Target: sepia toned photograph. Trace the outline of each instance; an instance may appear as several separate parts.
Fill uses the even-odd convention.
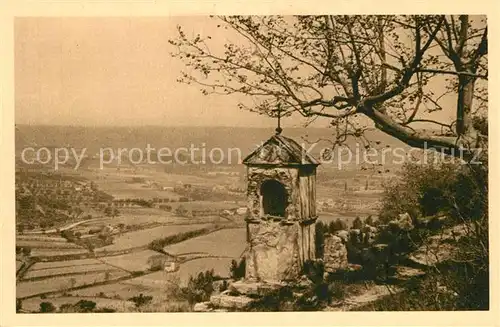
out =
[[[487,311],[491,309],[488,181],[488,16],[462,13],[458,15],[326,15],[103,17],[18,17],[14,18],[15,164],[15,312],[22,315],[46,313],[147,313],[266,312]]]

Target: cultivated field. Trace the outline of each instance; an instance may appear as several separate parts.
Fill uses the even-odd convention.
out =
[[[133,252],[125,255],[115,256],[103,257],[99,259],[106,263],[125,270],[130,271],[144,271],[149,269],[148,260],[151,256],[158,255],[158,253],[154,251],[150,250],[142,250],[144,251]]]
[[[65,275],[66,276],[78,274],[86,274],[90,272],[94,273],[101,272],[105,272],[110,270],[110,266],[100,263],[94,264],[75,266],[60,267],[54,268],[50,268],[31,270],[31,269],[24,275],[24,279],[38,278],[45,277]]]
[[[88,250],[82,248],[78,249],[79,248],[71,249],[63,249],[59,248],[49,249],[37,248],[33,248],[31,252],[31,256],[36,257],[47,257],[47,258],[59,256],[64,255],[78,255],[88,253]]]
[[[17,284],[16,291],[16,298],[25,297],[48,292],[64,291],[76,287],[93,284],[109,280],[109,281],[129,275],[127,273],[117,269],[113,270],[109,269],[108,272],[88,273],[83,273],[80,275],[74,275],[69,278],[66,276],[47,278],[41,280],[31,281],[22,281]]]
[[[228,258],[224,257],[222,258],[205,258],[195,259],[182,264],[179,271],[177,273],[180,279],[181,285],[186,285],[188,281],[190,276],[196,276],[200,272],[213,269],[215,274],[224,278],[228,278],[230,271],[230,265],[233,258]],[[237,257],[233,259],[238,259]]]
[[[245,228],[233,228],[218,231],[205,235],[193,238],[183,242],[171,245],[165,247],[165,251],[168,253],[180,256],[190,256],[194,255],[199,256],[212,255],[224,257],[237,258],[242,254],[246,246],[246,232]]]
[[[130,285],[135,285],[141,287],[164,290],[166,291],[168,287],[177,286],[178,281],[177,274],[178,273],[172,272],[161,271],[157,271],[152,273],[132,279],[123,282],[123,284]]]
[[[145,246],[147,246],[152,240],[190,231],[212,226],[209,224],[203,224],[201,225],[168,225],[134,231],[125,233],[120,236],[115,237],[113,244],[97,249],[96,252],[111,251],[116,251]]]
[[[34,242],[38,241],[45,242],[53,242],[66,243],[67,241],[65,238],[53,236],[49,236],[29,235],[17,235],[16,238],[17,242],[30,242],[30,241]]]
[[[71,267],[75,267],[91,265],[99,264],[101,262],[97,260],[92,258],[88,258],[90,259],[70,260],[61,261],[47,262],[40,262],[36,263],[32,266],[30,270],[40,270],[58,268]]]
[[[15,244],[20,247],[26,247],[40,249],[54,249],[56,250],[61,249],[59,250],[68,249],[80,249],[81,247],[73,243],[70,243],[65,240],[64,242],[44,241],[21,240],[18,239]]]

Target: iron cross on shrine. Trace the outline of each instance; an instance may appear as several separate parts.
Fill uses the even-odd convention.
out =
[[[277,112],[277,121],[278,125],[276,129],[275,130],[277,135],[281,134],[282,130],[281,126],[281,122],[282,112],[284,111],[281,107],[281,103],[278,103],[276,109],[272,110],[272,112]]]

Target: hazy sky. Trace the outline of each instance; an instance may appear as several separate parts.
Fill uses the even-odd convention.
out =
[[[100,125],[150,125],[275,126],[275,121],[271,118],[237,109],[238,98],[234,96],[203,96],[196,86],[181,84],[176,81],[184,67],[182,63],[169,55],[175,50],[167,41],[176,36],[176,24],[182,24],[195,33],[208,33],[215,24],[207,17],[121,18],[17,18],[15,26],[15,76],[16,124]],[[284,126],[300,126],[302,120],[288,117],[284,122]],[[227,41],[227,36],[212,34],[221,45]],[[320,125],[328,125],[328,120],[322,119]]]

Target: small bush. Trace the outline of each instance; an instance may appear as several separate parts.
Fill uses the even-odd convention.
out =
[[[129,298],[129,301],[132,301],[135,305],[138,308],[148,304],[152,301],[153,297],[151,296],[145,296],[141,293],[137,296],[135,296],[131,298]]]
[[[332,234],[338,231],[343,230],[347,230],[348,228],[346,223],[338,218],[334,221],[331,221],[328,226],[328,232]]]
[[[213,283],[215,278],[213,269],[204,272],[200,272],[196,277],[192,276],[189,278],[188,285],[180,289],[181,296],[187,300],[189,304],[193,305],[194,304],[200,302],[208,301],[214,290]]]
[[[356,217],[352,223],[352,228],[355,229],[361,229],[363,226],[364,225],[362,221],[359,216],[357,217]]]
[[[375,224],[375,223],[371,215],[370,215],[365,219],[364,223],[365,225],[374,226]]]
[[[39,312],[42,313],[51,313],[56,311],[56,307],[50,302],[41,302]]]
[[[239,264],[234,258],[231,262],[230,271],[230,275],[232,279],[237,280],[245,277],[246,269],[246,258],[244,257],[240,260]]]

